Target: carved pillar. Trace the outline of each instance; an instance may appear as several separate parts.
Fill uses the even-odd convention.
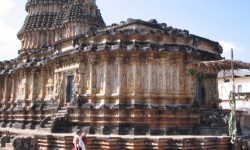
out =
[[[105,95],[106,94],[110,94],[111,92],[109,85],[109,81],[110,83],[108,76],[109,78],[108,64],[109,58],[109,54],[107,53],[105,53],[101,55],[101,61],[103,64],[103,72],[100,81],[100,86],[101,90],[100,93]]]
[[[167,70],[165,68],[167,65],[168,60],[166,55],[164,54],[162,54],[162,57],[160,59],[160,71],[159,78],[158,83],[159,81],[158,85],[159,87],[159,91],[160,93],[158,94],[165,94],[167,89],[167,81],[166,81],[168,77],[166,76],[166,72]]]
[[[41,72],[41,74],[39,78],[40,82],[39,80],[40,84],[40,86],[38,87],[38,91],[39,95],[38,93],[38,99],[43,100],[45,97],[45,86],[47,78],[46,73],[47,73],[46,70],[42,69]]]
[[[10,92],[11,84],[10,83],[11,81],[9,76],[5,76],[4,85],[4,96],[3,100],[4,98],[4,102],[5,106],[9,101],[10,99],[10,95],[11,91]]]
[[[16,97],[16,78],[13,74],[11,81],[12,79],[11,86],[11,94],[10,101],[14,102]]]
[[[178,53],[179,59],[177,61],[178,67],[179,81],[177,85],[178,86],[177,90],[178,88],[178,94],[182,94],[181,95],[185,94],[186,90],[185,92],[185,85],[186,87],[185,82],[185,69],[184,56],[185,58],[184,53],[180,53],[179,55]]]
[[[89,61],[88,63],[89,67],[89,74],[88,87],[87,94],[91,94],[90,95],[94,93],[95,91],[96,86],[95,83],[96,74],[94,70],[94,65],[96,61],[96,56],[94,54],[90,54],[88,60],[89,58],[88,62]]]
[[[80,79],[79,82],[79,89],[80,93],[78,94],[86,94],[87,88],[88,77],[89,75],[87,62],[86,64],[85,60],[86,62],[85,58],[81,58],[84,60],[81,60],[79,68]]]
[[[131,81],[129,82],[133,82],[133,87],[130,87],[133,89],[132,94],[134,95],[138,93],[138,88],[137,83],[139,79],[138,76],[137,71],[139,64],[139,54],[137,53],[132,53],[131,59],[132,67],[133,81]]]
[[[36,74],[35,70],[31,70],[31,72],[29,78],[29,84],[28,82],[29,86],[29,89],[28,87],[29,91],[28,96],[28,101],[32,101],[34,99],[35,91],[35,84],[36,84],[34,80],[35,80],[35,72]]]
[[[124,54],[122,53],[117,53],[116,58],[117,68],[118,66],[117,71],[117,93],[118,95],[122,93],[124,93],[124,89],[125,87],[124,82],[126,79],[126,74],[124,72]]]
[[[147,66],[147,81],[146,85],[148,90],[148,92],[146,93],[151,94],[153,93],[152,80],[152,67],[154,59],[154,57],[153,53],[148,53],[147,58],[146,56]]]
[[[188,59],[188,64],[187,62],[185,73],[186,71],[186,80],[185,85],[186,83],[185,89],[187,94],[193,99],[195,99],[196,89],[197,84],[196,77],[191,75],[189,71],[192,69],[195,69],[196,71],[196,67],[197,66],[193,65],[195,60],[192,56],[190,56],[186,59]]]
[[[52,66],[51,66],[47,68],[48,70],[46,72],[46,76],[47,80],[46,80],[47,82],[45,87],[46,91],[45,97],[47,97],[44,99],[49,100],[53,99],[53,95],[54,83],[54,70]]]
[[[29,106],[30,100],[27,98],[29,98],[29,94],[31,91],[31,83],[30,85],[31,81],[30,78],[31,74],[32,73],[28,71],[24,71],[24,77],[25,75],[24,80],[24,88],[23,86],[24,90],[24,100],[27,106],[28,104]]]

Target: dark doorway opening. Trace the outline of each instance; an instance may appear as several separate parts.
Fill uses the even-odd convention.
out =
[[[67,96],[66,102],[69,103],[74,97],[74,83],[73,82],[74,76],[67,76],[67,91],[66,96],[67,94],[66,98]]]

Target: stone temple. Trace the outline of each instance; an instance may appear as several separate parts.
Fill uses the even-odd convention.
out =
[[[230,149],[230,138],[226,136],[227,132],[227,124],[224,120],[226,116],[221,110],[216,109],[218,96],[217,89],[216,74],[210,74],[210,78],[199,80],[192,74],[192,70],[199,70],[199,61],[221,60],[222,47],[216,42],[191,34],[187,31],[174,28],[164,23],[159,23],[155,20],[145,21],[137,19],[130,19],[107,27],[94,0],[28,0],[26,6],[27,16],[21,29],[17,35],[22,44],[18,57],[9,61],[0,62],[0,110],[1,142],[2,146],[11,146],[17,149],[47,149],[72,149],[72,135],[77,128],[84,128],[89,130],[89,140],[88,149],[176,149]],[[4,130],[9,130],[10,136],[5,135]],[[26,130],[32,133],[24,134]]]

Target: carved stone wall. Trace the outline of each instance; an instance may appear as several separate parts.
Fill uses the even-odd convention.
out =
[[[0,100],[1,104],[0,121],[0,126],[7,127],[25,128],[47,130],[54,132],[68,132],[78,128],[89,128],[91,134],[150,135],[195,134],[196,128],[202,126],[201,118],[202,108],[212,109],[217,98],[216,84],[215,80],[201,80],[189,73],[191,69],[199,70],[198,61],[221,59],[220,55],[222,51],[221,46],[216,42],[191,34],[187,31],[173,28],[163,23],[159,23],[155,20],[145,21],[132,19],[106,27],[94,0],[63,0],[51,1],[29,0],[26,9],[29,14],[18,36],[22,43],[22,47],[17,58],[10,61],[0,62]],[[193,107],[196,103],[201,105],[197,108]],[[67,123],[67,131],[62,125]],[[198,92],[202,89],[201,95]]]

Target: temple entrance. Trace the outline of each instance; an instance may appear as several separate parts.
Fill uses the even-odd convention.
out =
[[[73,82],[74,76],[73,75],[71,76],[67,76],[67,82],[66,97],[66,102],[69,103],[74,97],[74,83]]]

